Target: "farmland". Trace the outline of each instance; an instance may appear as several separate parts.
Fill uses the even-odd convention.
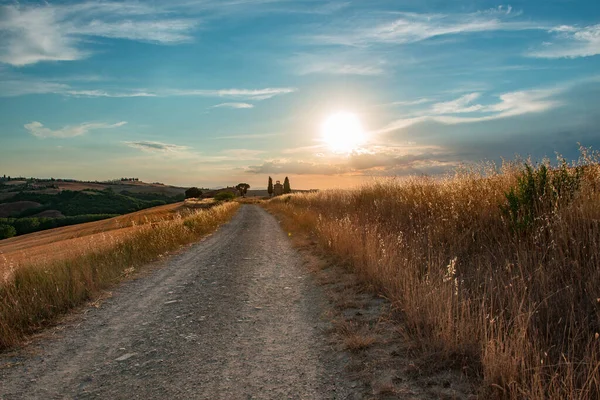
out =
[[[148,209],[125,215],[104,220],[75,225],[33,233],[0,241],[0,274],[4,275],[14,267],[22,264],[41,263],[72,257],[93,249],[97,250],[109,246],[118,238],[125,236],[147,224],[170,220],[179,216],[182,209],[183,203],[176,203]]]
[[[3,177],[0,181],[0,239],[60,227],[99,220],[133,212],[156,206],[174,203],[184,199],[183,188],[154,184],[147,184],[139,181],[107,183],[92,183],[55,180],[7,180]]]

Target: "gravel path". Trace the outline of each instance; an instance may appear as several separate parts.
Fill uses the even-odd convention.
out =
[[[244,205],[233,219],[212,236],[169,259],[162,268],[144,277],[122,284],[100,308],[91,308],[67,326],[58,337],[41,340],[16,354],[0,356],[0,399],[106,398],[111,399],[335,399],[357,398],[343,374],[344,356],[330,348],[324,329],[329,325],[322,315],[325,308],[324,296],[302,267],[300,258],[275,219],[258,206]]]

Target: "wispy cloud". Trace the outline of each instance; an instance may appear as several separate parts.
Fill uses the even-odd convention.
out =
[[[43,124],[37,121],[32,121],[32,122],[24,125],[24,128],[31,134],[36,137],[44,139],[45,138],[69,138],[83,135],[93,130],[104,129],[111,129],[120,127],[126,124],[126,121],[122,121],[114,124],[100,123],[86,123],[70,126],[66,126],[60,129],[53,130],[44,126]]]
[[[191,33],[197,24],[196,20],[171,18],[152,7],[138,3],[94,2],[69,5],[10,5],[0,6],[0,34],[3,39],[0,48],[0,62],[17,66],[33,64],[43,61],[68,61],[86,58],[91,53],[81,44],[91,37],[122,39],[150,42],[160,44],[173,44],[191,40]]]
[[[362,64],[358,63],[340,63],[328,61],[324,61],[320,62],[316,62],[311,64],[307,63],[298,68],[298,74],[302,75],[315,74],[355,75],[366,76],[372,76],[381,75],[385,72],[381,65],[374,65],[366,63]]]
[[[483,122],[527,114],[544,112],[563,105],[553,97],[567,88],[560,87],[552,89],[542,89],[511,92],[500,95],[499,100],[495,103],[484,105],[471,103],[479,97],[480,93],[472,93],[451,101],[433,104],[430,108],[397,120],[380,129],[376,133],[384,133],[403,129],[415,124],[430,121],[451,125],[457,124]],[[464,114],[472,114],[468,116],[458,116],[452,114]]]
[[[192,96],[215,97],[219,97],[236,99],[251,100],[257,101],[269,99],[276,96],[295,92],[298,89],[289,87],[285,87],[283,88],[246,89],[223,89],[215,90],[193,89],[172,89],[156,92],[162,96]]]
[[[60,94],[75,97],[106,97],[121,98],[136,97],[157,97],[157,94],[144,91],[140,90],[134,90],[130,92],[113,92],[102,90],[60,90],[53,93]]]
[[[223,103],[215,105],[209,108],[226,108],[243,109],[247,109],[254,108],[254,104],[244,103],[239,103],[232,102],[228,103]]]
[[[370,76],[381,75],[384,73],[384,69],[379,65],[340,63],[326,61],[318,62],[311,64],[303,64],[298,70],[298,75],[321,74],[346,75],[357,75]]]
[[[481,110],[485,107],[479,104],[474,105],[470,105],[473,101],[480,97],[480,93],[471,93],[460,97],[454,100],[446,102],[442,102],[434,104],[432,108],[432,112],[436,114],[446,114],[463,113],[467,113]]]
[[[266,160],[260,164],[246,167],[246,172],[252,174],[278,174],[319,175],[356,175],[369,176],[392,175],[404,175],[424,173],[439,173],[458,164],[458,156],[441,147],[437,146],[418,146],[413,144],[402,146],[373,146],[356,151],[346,156],[333,159],[324,156],[316,159],[280,159]]]
[[[169,144],[155,141],[125,141],[123,143],[130,147],[138,149],[143,151],[150,152],[179,152],[186,151],[190,149],[188,146],[182,146],[173,144]]]
[[[35,79],[30,80],[20,79],[9,79],[7,80],[0,80],[0,97],[9,97],[34,94],[66,94],[71,88],[69,85],[61,83],[42,81]]]
[[[346,169],[339,165],[293,160],[270,160],[258,165],[248,166],[245,171],[252,174],[274,174],[283,173],[303,175],[334,175],[346,172]]]
[[[320,74],[341,75],[375,76],[384,74],[387,62],[383,59],[372,54],[366,55],[361,53],[351,52],[341,52],[333,53],[330,51],[326,53],[298,53],[291,57],[288,62],[298,75]]]
[[[427,98],[418,98],[420,99],[408,100],[398,101],[377,105],[380,107],[405,106],[412,106],[419,105],[432,102],[434,100]]]
[[[34,94],[55,94],[70,97],[92,98],[103,97],[112,98],[149,97],[201,97],[228,98],[236,100],[257,101],[265,100],[277,96],[296,92],[297,88],[286,87],[278,88],[244,89],[233,88],[229,89],[152,89],[138,88],[114,90],[110,89],[91,89],[74,87],[66,83],[61,83],[53,81],[46,81],[35,78],[29,78],[14,76],[4,80],[0,80],[0,97],[10,97]],[[238,108],[253,108],[252,104],[237,102],[228,102],[216,106]]]
[[[322,33],[311,36],[312,42],[320,44],[334,44],[352,46],[364,46],[372,44],[402,44],[418,42],[436,37],[490,31],[508,31],[538,29],[545,29],[540,24],[515,20],[520,13],[515,13],[511,7],[500,7],[493,9],[476,13],[454,14],[434,14],[401,12],[374,16],[369,14],[357,23],[353,20],[353,26],[343,26],[334,28],[334,32]]]
[[[590,26],[580,27],[565,25],[553,28],[549,32],[555,36],[555,41],[545,43],[543,48],[530,52],[528,56],[539,58],[573,58],[594,56],[600,54],[600,24]]]

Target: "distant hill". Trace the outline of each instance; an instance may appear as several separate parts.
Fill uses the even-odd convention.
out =
[[[186,188],[153,183],[147,183],[134,180],[122,180],[110,182],[85,182],[56,179],[14,179],[0,178],[0,225],[14,227],[12,234],[10,228],[0,229],[4,238],[58,227],[82,223],[134,212],[148,208],[184,201]]]
[[[109,188],[116,193],[120,193],[124,191],[132,193],[154,193],[169,196],[183,195],[187,188],[161,184],[162,183],[148,183],[140,181],[128,181],[90,182],[57,179],[53,180],[41,179],[12,179],[9,181],[0,177],[0,203],[19,192],[24,191],[48,194],[56,194],[64,190],[74,191],[97,190],[105,190]]]

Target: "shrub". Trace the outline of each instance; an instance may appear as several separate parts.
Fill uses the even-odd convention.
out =
[[[2,224],[0,224],[0,239],[4,239],[16,236],[16,231],[14,227],[10,225]]]
[[[505,193],[507,204],[501,205],[500,207],[512,230],[522,232],[532,227],[536,220],[540,219],[555,211],[560,207],[566,205],[572,201],[580,187],[580,183],[583,173],[583,167],[569,167],[563,158],[559,167],[551,170],[547,165],[542,164],[536,168],[527,162],[518,176],[516,186],[511,187],[509,191]]]
[[[226,201],[231,200],[235,198],[235,196],[233,193],[229,192],[220,192],[216,194],[214,198],[219,201]]]
[[[21,235],[34,232],[39,230],[40,222],[40,218],[33,218],[23,218],[15,219],[12,225],[15,228],[18,235]]]
[[[198,198],[202,196],[202,191],[196,187],[194,187],[187,189],[185,192],[185,198]]]

